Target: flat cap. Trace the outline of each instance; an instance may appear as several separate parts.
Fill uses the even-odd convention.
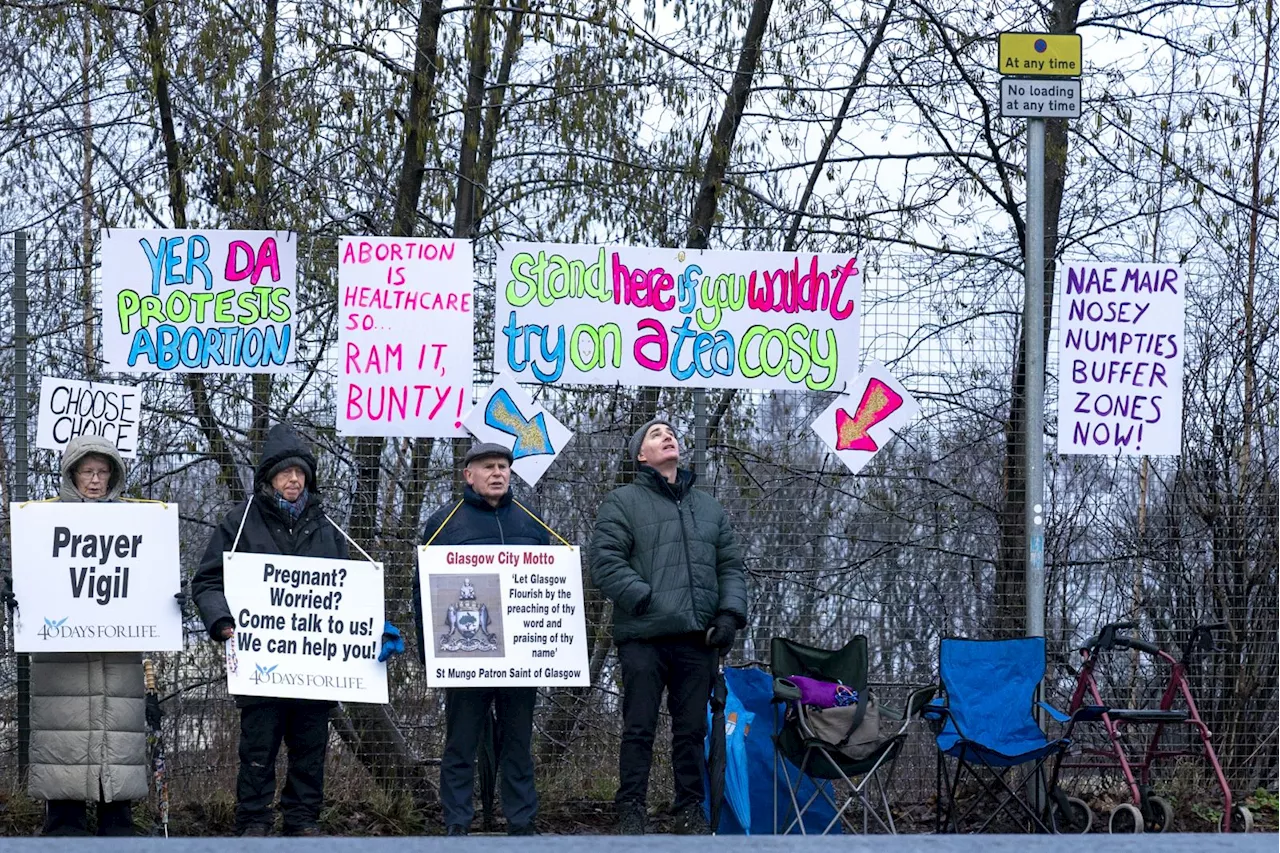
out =
[[[477,460],[495,456],[505,458],[510,465],[514,460],[511,450],[505,446],[497,443],[484,442],[473,445],[466,454],[463,462],[464,466],[468,465]]]

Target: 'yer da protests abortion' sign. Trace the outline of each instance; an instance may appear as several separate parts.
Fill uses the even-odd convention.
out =
[[[1106,262],[1066,264],[1059,285],[1059,356],[1058,451],[1062,454],[1124,455],[1179,455],[1181,448],[1183,365],[1186,279],[1177,265]]]
[[[235,624],[235,635],[225,644],[229,693],[238,695],[345,701],[381,704],[389,701],[385,665],[377,661],[385,615],[384,577],[381,563],[265,554],[224,552],[224,593]]]
[[[804,253],[704,251],[590,245],[506,244],[497,255],[494,360],[495,372],[508,372],[520,381],[573,384],[621,384],[721,388],[834,390],[857,373],[862,276],[857,256]]]
[[[470,404],[474,341],[472,245],[467,241],[451,239],[342,237],[339,244],[339,313],[337,427],[341,434],[371,436],[463,437],[466,433],[462,423],[464,408]]]
[[[89,382],[44,376],[41,382],[40,404],[37,422],[37,447],[61,451],[71,439],[81,435],[99,436],[114,444],[123,458],[136,458],[142,390],[129,386]]]
[[[181,590],[178,543],[178,512],[175,504],[121,502],[117,503],[42,502],[10,504],[14,595],[17,600],[15,648],[18,652],[96,652],[173,651],[182,649],[181,614],[173,595]]]
[[[418,549],[427,685],[433,687],[491,686],[589,686],[580,550],[574,546],[423,546]]]
[[[113,229],[102,233],[102,328],[104,357],[109,370],[136,373],[203,372],[284,372],[290,370],[296,344],[296,244],[289,232],[253,231],[145,230]]]

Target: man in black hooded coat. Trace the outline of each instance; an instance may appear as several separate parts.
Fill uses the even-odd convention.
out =
[[[228,551],[339,559],[348,558],[347,538],[325,517],[316,481],[316,460],[305,440],[288,424],[278,424],[269,431],[255,477],[254,494],[227,514],[213,532],[192,582],[192,594],[211,639],[223,643],[234,634],[235,623],[224,594],[223,554]],[[275,790],[275,764],[282,740],[288,749],[288,771],[280,803],[286,835],[316,835],[322,802],[328,718],[334,702],[263,697],[236,696],[236,702],[241,711],[240,760],[236,791],[236,829],[240,836],[268,836],[273,822],[271,808]]]

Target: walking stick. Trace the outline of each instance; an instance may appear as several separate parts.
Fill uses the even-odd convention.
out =
[[[164,837],[168,838],[169,802],[165,755],[162,737],[161,722],[163,714],[160,707],[154,665],[150,659],[143,662],[146,694],[146,718],[150,729],[147,740],[152,757],[154,788],[156,792],[159,816]]]

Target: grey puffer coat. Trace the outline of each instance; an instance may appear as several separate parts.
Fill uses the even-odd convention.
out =
[[[148,794],[148,766],[146,756],[145,696],[142,659],[139,653],[61,653],[31,655],[31,727],[29,795],[46,800],[114,801],[140,799]],[[125,464],[112,442],[95,436],[81,436],[70,440],[62,455],[60,501],[87,501],[75,488],[73,473],[81,459],[92,452],[107,459],[112,469],[107,492],[98,502],[119,501],[124,486]]]
[[[706,631],[711,618],[719,612],[731,613],[740,628],[746,624],[747,604],[745,571],[739,543],[722,506],[712,496],[692,488],[695,478],[693,472],[678,470],[676,483],[670,483],[651,467],[642,466],[634,482],[610,493],[600,507],[592,540],[591,574],[593,581],[615,605],[613,634],[616,642]]]

